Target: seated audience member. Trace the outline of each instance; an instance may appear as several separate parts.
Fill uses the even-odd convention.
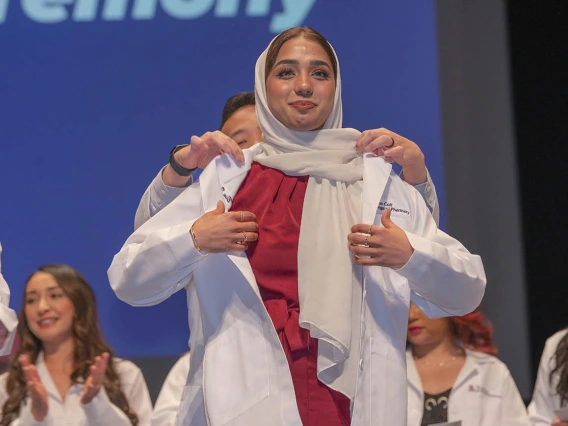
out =
[[[153,426],[171,426],[175,425],[176,418],[180,407],[180,403],[189,370],[189,363],[190,353],[187,352],[177,361],[170,371],[164,382],[157,400],[154,407],[151,424]]]
[[[568,328],[556,333],[547,340],[541,358],[534,390],[532,400],[528,408],[530,419],[534,426],[568,426],[568,416],[561,419],[554,413],[557,410],[568,407]]]
[[[408,330],[407,372],[408,378],[408,426],[424,426],[445,422],[462,421],[461,426],[526,426],[530,425],[525,406],[508,368],[495,355],[497,351],[493,344],[491,323],[477,310],[466,316],[435,319],[430,319],[415,305],[411,303]]]
[[[27,281],[19,322],[20,345],[7,373],[0,376],[0,386],[1,426],[47,425],[52,426],[72,425],[77,426],[106,426],[149,425],[152,408],[147,386],[140,370],[131,362],[115,358],[102,336],[99,327],[94,292],[79,272],[67,265],[47,265],[39,268]]]
[[[9,308],[10,294],[10,290],[1,272],[1,261],[2,247],[0,243],[0,357],[9,354],[12,348],[16,335],[17,321],[17,317],[14,311]]]

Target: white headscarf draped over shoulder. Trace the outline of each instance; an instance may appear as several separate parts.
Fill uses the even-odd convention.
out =
[[[354,398],[360,348],[360,318],[362,298],[362,268],[353,263],[348,247],[347,237],[353,225],[361,222],[363,163],[355,148],[356,142],[360,134],[357,130],[342,128],[341,82],[338,63],[334,106],[322,130],[301,132],[287,128],[272,113],[268,108],[265,78],[265,65],[268,48],[260,56],[256,64],[255,81],[256,113],[264,138],[263,151],[254,159],[263,165],[280,170],[291,176],[310,176],[303,206],[298,253],[298,275],[300,314],[300,326],[310,331],[310,335],[319,340],[317,368],[319,380],[350,398]]]

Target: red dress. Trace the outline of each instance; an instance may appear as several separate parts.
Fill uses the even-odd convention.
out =
[[[251,211],[256,215],[259,226],[259,238],[257,243],[250,244],[246,252],[254,273],[265,306],[276,329],[288,361],[294,386],[299,413],[304,426],[341,426],[350,424],[350,400],[344,395],[329,388],[317,379],[317,340],[310,337],[309,332],[299,326],[298,270],[297,262],[299,235],[303,204],[308,181],[308,176],[297,177],[287,176],[283,172],[254,163],[250,171],[233,200],[231,211]]]

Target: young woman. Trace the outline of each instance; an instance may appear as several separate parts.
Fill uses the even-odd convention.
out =
[[[131,362],[115,358],[102,337],[99,327],[94,293],[81,274],[71,267],[64,265],[48,265],[39,268],[26,283],[24,300],[19,319],[20,346],[8,372],[0,376],[0,404],[2,408],[0,426],[22,426],[26,425],[137,426],[148,425],[152,407],[146,384],[140,370]]]
[[[525,406],[507,367],[495,357],[497,351],[493,344],[491,323],[480,313],[476,312],[460,317],[430,319],[415,305],[411,303],[409,316],[407,362],[408,380],[408,426],[425,426],[445,422],[461,421],[462,426],[530,426]]]
[[[556,333],[547,340],[541,358],[532,400],[528,408],[531,421],[534,426],[568,426],[568,416],[562,419],[557,418],[555,411],[568,406],[568,328]]]
[[[438,230],[419,193],[400,179],[384,157],[357,152],[359,138],[372,138],[381,150],[396,148],[403,138],[389,131],[377,137],[342,127],[341,82],[338,61],[332,48],[322,35],[309,28],[293,28],[277,36],[257,61],[255,86],[256,114],[265,141],[244,151],[244,163],[224,154],[210,162],[199,179],[157,215],[140,227],[128,240],[109,268],[109,279],[117,296],[128,303],[140,306],[158,303],[182,288],[187,288],[191,348],[190,369],[181,402],[178,425],[285,426],[387,424],[391,426],[406,426],[406,373],[404,365],[408,303],[411,298],[432,315],[464,314],[479,305],[486,281],[480,258],[469,253],[460,243]]]

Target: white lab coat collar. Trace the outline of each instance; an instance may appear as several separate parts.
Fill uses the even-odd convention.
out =
[[[473,377],[480,374],[480,364],[491,362],[491,359],[481,356],[477,352],[466,349],[465,352],[466,353],[465,362],[458,375],[452,387],[452,392],[467,382]],[[423,389],[421,380],[410,348],[406,351],[407,369],[407,377],[408,383],[411,389],[419,394],[423,399]]]
[[[45,364],[43,351],[39,352],[35,365],[40,379],[46,390],[46,392],[63,404],[64,401],[56,387],[51,375]],[[73,391],[74,387],[72,386],[69,392]]]

